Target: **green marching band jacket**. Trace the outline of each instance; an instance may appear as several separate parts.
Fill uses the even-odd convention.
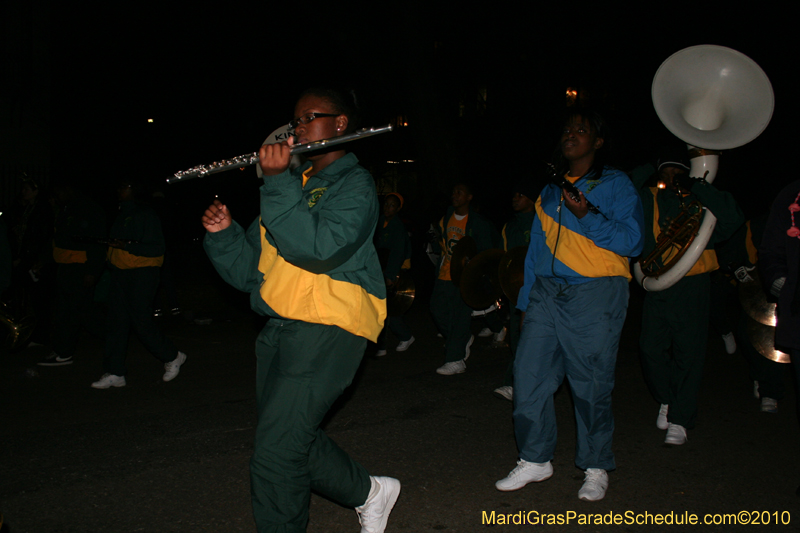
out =
[[[275,176],[265,176],[261,191],[261,216],[253,222],[246,232],[235,222],[226,230],[205,235],[204,248],[219,274],[235,288],[250,293],[252,309],[263,315],[339,327],[351,333],[376,342],[386,316],[385,283],[372,239],[379,211],[374,180],[353,154],[347,154],[313,176],[302,186],[303,172],[310,168],[310,163]]]

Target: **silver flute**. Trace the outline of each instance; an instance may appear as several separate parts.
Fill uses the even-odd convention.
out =
[[[259,152],[255,152],[215,162],[208,165],[199,165],[184,171],[176,172],[173,177],[165,179],[168,184],[177,183],[195,178],[201,178],[211,174],[253,165],[259,163]],[[380,127],[364,128],[349,134],[292,146],[289,154],[294,155],[313,151],[364,138],[392,131],[394,127],[390,124]]]

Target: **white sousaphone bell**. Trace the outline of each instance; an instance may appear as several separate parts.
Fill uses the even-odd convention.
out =
[[[715,45],[699,45],[680,50],[663,62],[653,79],[652,100],[659,118],[669,131],[688,144],[691,161],[690,177],[704,177],[710,184],[715,177],[718,165],[718,151],[739,147],[757,138],[770,122],[774,105],[773,91],[768,77],[752,59],[733,49]],[[716,223],[716,217],[704,207],[704,215],[697,234],[680,254],[680,259],[668,270],[657,275],[646,275],[638,261],[634,266],[634,277],[646,291],[659,291],[670,287],[687,274],[705,249]]]

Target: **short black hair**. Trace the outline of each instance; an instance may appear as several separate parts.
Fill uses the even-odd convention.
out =
[[[604,148],[606,145],[608,132],[608,128],[606,122],[598,112],[592,109],[584,107],[570,107],[565,114],[561,124],[562,126],[577,117],[581,118],[583,122],[587,122],[589,126],[598,138],[604,139]],[[594,174],[598,178],[602,173],[605,166],[605,151],[601,148],[596,151],[592,166],[586,176]],[[569,167],[569,163],[564,157],[559,143],[556,148],[553,159],[558,175],[562,175],[568,171]]]
[[[311,87],[302,92],[297,101],[303,98],[309,96],[320,98],[325,100],[333,107],[335,112],[339,114],[345,114],[348,118],[348,126],[344,133],[349,133],[357,129],[360,119],[360,112],[354,91],[345,91],[338,89],[326,87]]]

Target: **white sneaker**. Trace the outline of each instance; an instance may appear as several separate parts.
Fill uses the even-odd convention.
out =
[[[443,375],[452,375],[456,374],[465,373],[466,367],[464,360],[458,360],[460,361],[449,362],[440,367],[436,371],[437,373]]]
[[[164,364],[165,372],[162,378],[165,382],[170,381],[176,377],[179,373],[181,365],[185,363],[187,357],[184,353],[179,351],[178,354],[174,360]]]
[[[758,381],[754,381],[753,391],[753,395],[755,399],[760,399],[759,385]]]
[[[378,349],[376,352],[376,356],[379,357],[385,356],[388,353],[386,349]]]
[[[503,326],[503,328],[500,332],[496,333],[494,333],[494,337],[493,342],[498,343],[502,343],[504,340],[506,336],[507,332],[507,328]]]
[[[475,337],[476,336],[472,335],[471,336],[465,348],[465,355],[463,360],[464,362],[469,358],[471,345],[473,344]]]
[[[478,333],[478,337],[485,338],[493,335],[493,333],[490,328],[486,327],[485,327]]]
[[[688,439],[687,433],[686,429],[682,426],[677,424],[669,423],[666,437],[664,442],[667,444],[676,445],[682,445],[686,443]]]
[[[602,469],[589,468],[585,472],[585,478],[584,483],[579,491],[578,495],[579,499],[586,501],[598,501],[603,499],[606,493],[608,486],[608,475],[606,471]]]
[[[778,407],[778,403],[775,399],[767,397],[763,397],[761,400],[761,411],[769,413],[777,413]]]
[[[412,336],[411,338],[406,341],[401,341],[397,346],[395,350],[398,352],[402,352],[407,350],[415,340],[416,339]]]
[[[512,491],[520,489],[529,483],[534,482],[540,482],[550,478],[553,473],[553,468],[551,462],[541,463],[537,463],[529,462],[519,459],[515,468],[503,479],[497,481],[495,485],[498,490],[503,491]]]
[[[668,420],[667,418],[669,405],[665,404],[661,404],[656,424],[657,428],[661,430],[667,430],[669,426]]]
[[[729,355],[735,353],[737,347],[735,339],[733,332],[729,332],[721,336],[724,342],[726,351]]]
[[[361,527],[361,533],[384,533],[390,513],[398,498],[401,488],[400,482],[396,479],[388,477],[374,477],[370,476],[371,484],[371,489],[366,502],[361,506],[355,509],[357,513]]]
[[[502,386],[497,388],[493,392],[500,397],[505,399],[509,401],[513,401],[513,386]]]
[[[91,387],[98,389],[106,389],[112,387],[122,387],[126,386],[126,381],[124,376],[119,376],[107,373],[106,373],[97,381],[92,383]]]

